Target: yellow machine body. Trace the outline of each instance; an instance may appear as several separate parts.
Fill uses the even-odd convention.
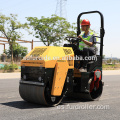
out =
[[[68,69],[74,69],[74,53],[71,47],[66,47],[50,46],[44,46],[42,47],[35,47],[21,62],[21,66],[26,66],[37,67],[54,68],[55,68],[54,74],[52,87],[51,94],[51,95],[56,96],[60,96],[62,92],[64,85],[67,74]]]

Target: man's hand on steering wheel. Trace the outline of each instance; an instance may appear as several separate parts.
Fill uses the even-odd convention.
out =
[[[80,36],[77,37],[80,38],[81,41],[83,41],[83,38]]]

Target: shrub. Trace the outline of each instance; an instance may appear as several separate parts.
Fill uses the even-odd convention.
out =
[[[4,71],[8,70],[13,71],[18,69],[18,68],[17,64],[12,64],[8,65],[6,64],[3,69]]]
[[[9,67],[6,63],[3,69],[6,70],[10,69],[9,68]]]

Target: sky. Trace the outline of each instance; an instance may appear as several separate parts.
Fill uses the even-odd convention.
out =
[[[120,58],[120,40],[119,36],[120,32],[120,6],[120,0],[67,0],[65,8],[65,12],[67,20],[71,23],[73,23],[77,22],[77,16],[82,12],[92,11],[97,10],[101,12],[104,16],[104,24],[105,30],[104,45],[103,54],[107,57],[116,57]],[[41,18],[41,16],[49,17],[53,14],[55,14],[57,2],[57,0],[0,0],[0,13],[4,14],[4,15],[8,16],[12,13],[13,14],[18,14],[18,20],[22,23],[26,22],[26,18],[24,17],[36,17]],[[96,30],[94,31],[99,32],[100,26],[100,19],[99,15],[95,14],[91,14],[89,15],[83,15],[81,19],[89,19],[91,23],[91,29]],[[28,35],[25,31],[25,33],[22,39],[25,40],[39,40],[34,37],[35,36],[29,35]],[[20,44],[29,48],[28,49],[30,52],[31,46],[30,44],[22,43]],[[34,43],[34,47],[37,46],[42,46],[44,45],[40,42],[36,43]],[[4,46],[0,45],[0,53],[4,52],[3,51],[3,47]],[[9,46],[5,47],[8,48],[8,47]]]

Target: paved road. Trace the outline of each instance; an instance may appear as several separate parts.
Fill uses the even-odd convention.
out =
[[[103,95],[101,97],[99,101],[90,102],[86,102],[80,101],[74,99],[70,100],[66,98],[63,100],[62,104],[57,107],[45,107],[40,105],[28,103],[22,100],[19,95],[18,90],[19,83],[19,79],[0,79],[0,120],[102,120],[119,120],[120,118],[120,75],[111,75],[107,76],[103,76],[103,81],[105,82]],[[102,107],[103,108],[107,106],[107,108],[103,110],[103,109],[97,109],[97,107],[100,108],[100,104]],[[90,106],[97,106],[93,109],[92,110]],[[89,108],[87,107],[84,106],[89,106]]]

